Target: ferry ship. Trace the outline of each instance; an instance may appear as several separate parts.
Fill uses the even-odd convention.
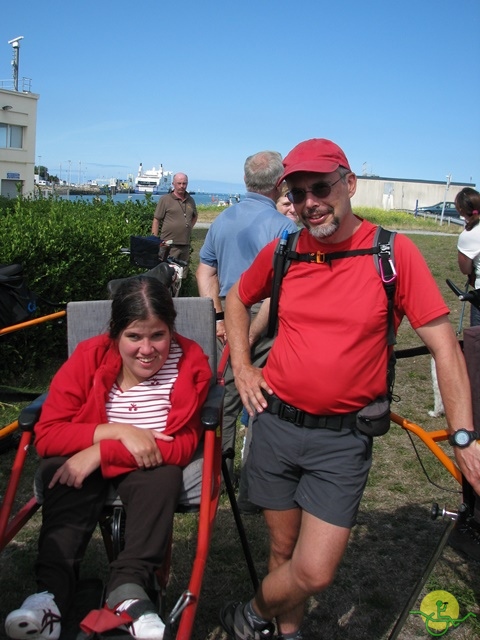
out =
[[[168,171],[164,171],[162,164],[158,170],[154,166],[153,169],[144,171],[143,168],[142,163],[140,163],[137,175],[135,179],[135,187],[134,192],[137,194],[144,194],[149,193],[153,195],[158,195],[165,194],[171,191],[172,189],[173,172]]]

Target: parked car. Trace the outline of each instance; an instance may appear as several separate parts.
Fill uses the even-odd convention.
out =
[[[429,206],[425,207],[418,207],[417,213],[424,213],[441,215],[443,206],[443,201],[434,205]],[[444,217],[461,218],[457,210],[456,210],[454,202],[445,202]]]

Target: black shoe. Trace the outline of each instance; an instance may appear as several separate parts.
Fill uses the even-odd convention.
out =
[[[269,623],[261,630],[257,630],[252,627],[244,614],[244,604],[240,602],[230,602],[220,611],[220,621],[223,628],[232,640],[268,640],[274,638],[274,627],[273,623]]]
[[[467,521],[465,522],[457,523],[453,529],[449,537],[448,544],[457,551],[460,551],[476,561],[480,562],[480,526],[472,521]]]

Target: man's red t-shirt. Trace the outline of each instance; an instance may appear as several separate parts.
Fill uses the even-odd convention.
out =
[[[386,392],[386,372],[388,352],[386,344],[387,326],[387,302],[386,293],[372,255],[343,258],[320,264],[293,261],[282,282],[278,315],[278,333],[263,371],[266,381],[283,401],[310,413],[322,415],[356,411]],[[395,294],[395,331],[405,314],[414,329],[450,312],[420,252],[408,238],[398,234],[394,244],[395,266],[398,275]],[[247,306],[270,296],[273,276],[273,255],[278,242],[274,240],[261,251],[252,265],[239,279],[239,296]],[[296,249],[299,253],[343,251],[373,246],[376,226],[365,220],[352,237],[342,243],[326,244],[318,241],[305,230],[301,232]]]

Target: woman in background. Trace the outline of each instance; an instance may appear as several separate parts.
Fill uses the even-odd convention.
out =
[[[458,253],[458,264],[462,273],[468,276],[468,283],[475,288],[480,288],[480,227],[479,223],[480,201],[480,193],[472,188],[466,187],[459,192],[455,199],[455,207],[465,221],[465,228],[460,234],[457,245]],[[475,493],[473,516],[466,519],[461,517],[456,522],[449,537],[449,545],[477,561],[480,562],[480,498]],[[470,304],[470,326],[480,325],[480,311]]]
[[[472,188],[466,187],[459,192],[455,199],[455,204],[456,208],[460,214],[465,220],[465,228],[459,236],[457,247],[458,251],[458,262],[461,272],[469,277],[469,284],[476,289],[480,288],[480,227],[479,223],[480,219],[480,193]],[[480,310],[471,305],[470,325],[475,326],[480,325]]]
[[[283,182],[280,188],[280,195],[276,202],[276,208],[280,213],[293,221],[297,224],[299,224],[299,220],[294,207],[288,198],[286,194],[288,193],[289,189],[286,182]]]

